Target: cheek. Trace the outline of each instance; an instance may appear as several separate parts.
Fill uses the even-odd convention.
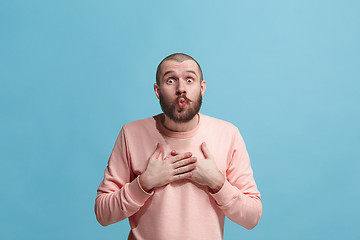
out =
[[[160,92],[159,90],[159,100],[160,98],[164,101],[170,101],[172,97],[171,96],[168,91],[165,90],[165,92],[163,88]]]
[[[176,91],[169,86],[165,86],[167,87],[162,87],[160,90],[160,94],[161,92],[162,96],[167,97],[174,95],[175,92],[176,94]]]
[[[191,97],[192,99],[196,99],[200,96],[199,95],[203,96],[203,93],[200,87],[195,87],[197,88],[190,89],[192,90],[188,92],[188,97]]]

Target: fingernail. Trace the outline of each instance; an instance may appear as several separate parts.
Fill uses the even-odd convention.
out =
[[[192,160],[196,160],[196,157],[192,157]]]

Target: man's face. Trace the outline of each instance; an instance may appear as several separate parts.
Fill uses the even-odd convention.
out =
[[[161,107],[165,115],[175,122],[181,123],[190,121],[198,113],[201,106],[202,100],[206,87],[206,83],[204,80],[200,82],[201,78],[201,74],[197,65],[193,60],[187,60],[182,62],[178,62],[173,60],[169,60],[162,63],[161,67],[160,86],[156,84],[154,86],[155,92],[160,102]]]

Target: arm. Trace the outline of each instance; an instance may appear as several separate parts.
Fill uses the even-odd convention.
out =
[[[159,187],[163,186],[171,182],[192,177],[192,171],[195,167],[196,159],[192,158],[190,153],[185,153],[170,157],[164,157],[162,145],[158,144],[156,149],[150,157],[145,171],[139,176],[134,179],[131,167],[126,138],[125,129],[123,128],[120,133],[110,157],[108,165],[105,171],[104,179],[98,189],[98,194],[95,203],[95,211],[97,219],[101,225],[105,226],[122,220],[136,213],[145,203],[148,198],[154,193],[153,189]]]
[[[253,177],[253,172],[251,168],[250,161],[244,142],[240,134],[237,130],[233,140],[232,147],[228,157],[228,169],[227,167],[225,182],[219,191],[214,194],[210,192],[210,194],[216,201],[219,207],[230,220],[248,229],[254,228],[258,223],[262,214],[262,207],[260,195]]]
[[[97,196],[95,202],[95,212],[97,220],[101,225],[106,226],[124,219],[134,214],[144,205],[146,201],[153,193],[146,193],[141,187],[139,183],[139,177],[132,180],[131,177],[132,175],[129,156],[127,149],[124,127],[120,133],[115,143],[113,150],[109,159],[107,168],[105,169],[104,178],[97,191]]]

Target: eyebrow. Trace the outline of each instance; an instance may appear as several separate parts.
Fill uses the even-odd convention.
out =
[[[194,74],[196,76],[197,76],[196,72],[192,70],[190,70],[186,71],[186,72]],[[174,73],[174,71],[168,71],[164,73],[163,77],[165,77],[165,75],[172,73]]]
[[[197,76],[196,72],[191,70],[189,70],[185,72],[193,73],[196,77]]]

